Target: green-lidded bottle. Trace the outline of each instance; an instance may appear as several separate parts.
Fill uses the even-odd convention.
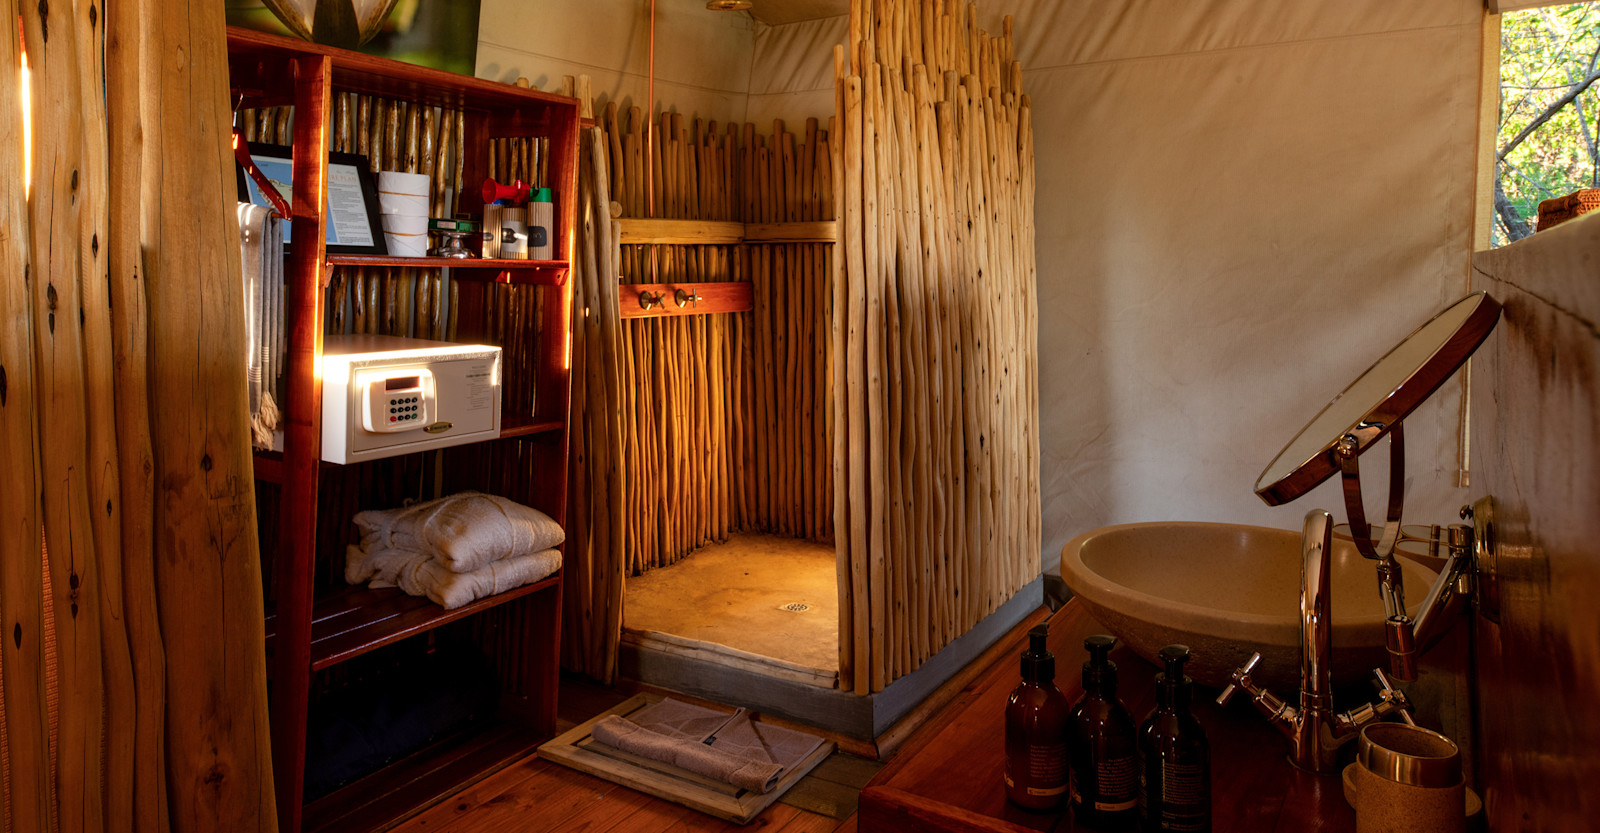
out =
[[[1106,831],[1133,830],[1137,820],[1137,770],[1136,723],[1117,697],[1116,666],[1108,657],[1117,640],[1107,635],[1093,635],[1083,641],[1090,658],[1083,666],[1083,695],[1074,706],[1069,717],[1069,754],[1071,765],[1071,806],[1077,827]]]
[[[1183,674],[1183,665],[1191,656],[1186,645],[1169,645],[1158,652],[1166,670],[1156,678],[1157,707],[1140,728],[1138,738],[1140,780],[1139,807],[1140,829],[1148,833],[1207,833],[1211,831],[1211,783],[1209,746],[1204,730],[1191,712],[1192,680]]]
[[[1008,799],[1019,806],[1034,810],[1051,810],[1060,806],[1066,796],[1068,780],[1067,744],[1067,718],[1069,707],[1065,697],[1054,684],[1055,660],[1047,648],[1048,625],[1040,624],[1029,630],[1029,649],[1021,657],[1021,682],[1010,696],[1005,713],[1005,786]]]

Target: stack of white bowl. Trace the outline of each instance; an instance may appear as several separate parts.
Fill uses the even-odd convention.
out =
[[[381,170],[378,174],[379,203],[388,254],[392,256],[422,257],[426,255],[428,246],[427,232],[431,178],[427,175]]]

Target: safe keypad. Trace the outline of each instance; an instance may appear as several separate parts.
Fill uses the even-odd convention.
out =
[[[401,423],[420,419],[420,397],[414,396],[405,398],[398,398],[391,400],[390,414],[389,421],[393,423]]]

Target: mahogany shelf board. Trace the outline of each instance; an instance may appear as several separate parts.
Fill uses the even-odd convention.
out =
[[[255,450],[253,454],[254,475],[255,479],[277,484],[283,483],[283,457],[280,451]],[[560,420],[536,421],[518,424],[511,423],[503,418],[500,439],[519,437],[559,431],[565,429],[565,422]],[[321,467],[339,465],[323,461]]]
[[[230,26],[227,31],[230,64],[241,69],[251,60],[276,66],[296,57],[326,56],[334,60],[334,84],[344,90],[424,102],[431,105],[497,112],[513,109],[537,113],[550,109],[568,109],[575,121],[579,106],[577,99],[351,51],[275,34]],[[274,102],[275,89],[270,85],[262,85],[259,91],[264,106]],[[252,77],[258,73],[236,71],[233,77]]]
[[[967,830],[1069,831],[1075,829],[1066,812],[1037,813],[1008,804],[1003,794],[1004,708],[1011,692],[1020,681],[1019,661],[1024,640],[1017,638],[1013,650],[983,672],[971,687],[911,739],[861,794],[860,816],[863,829],[892,831]],[[1345,801],[1338,776],[1318,776],[1295,769],[1287,760],[1288,742],[1241,696],[1225,707],[1215,705],[1216,690],[1196,686],[1193,709],[1211,744],[1213,781],[1213,830],[1246,833],[1295,830],[1346,833],[1355,829],[1354,812]],[[1083,694],[1079,669],[1086,658],[1081,642],[1088,635],[1109,632],[1074,599],[1049,618],[1049,647],[1057,662],[1056,682],[1070,702]],[[1119,644],[1112,654],[1119,676],[1119,696],[1140,723],[1154,709],[1154,678],[1158,669]],[[1346,754],[1354,754],[1354,743],[1347,745]]]
[[[835,744],[825,740],[814,751],[786,773],[770,791],[763,794],[741,789],[706,778],[672,765],[637,757],[596,743],[591,736],[592,727],[606,716],[614,714],[625,717],[660,699],[659,694],[637,694],[537,748],[540,757],[614,782],[728,821],[743,824],[758,816],[832,753]]]
[[[569,268],[567,261],[470,257],[455,258],[430,256],[408,256],[365,254],[329,254],[326,261],[330,266],[351,265],[394,266],[407,266],[421,268],[465,268],[539,270],[565,270]]]
[[[565,423],[561,421],[537,421],[519,425],[507,425],[503,422],[500,437],[502,439],[559,431],[565,429]]]
[[[560,571],[548,578],[481,599],[450,611],[424,597],[413,597],[396,588],[372,588],[351,586],[314,602],[311,648],[311,667],[315,672],[364,653],[533,593],[553,588],[559,593]],[[269,651],[275,641],[277,620],[275,612],[266,617],[266,638]]]

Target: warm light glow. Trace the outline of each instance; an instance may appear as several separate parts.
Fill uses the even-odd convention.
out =
[[[20,52],[21,65],[20,72],[21,101],[24,148],[24,183],[26,200],[31,190],[32,149],[31,136],[31,76],[26,53]]]

